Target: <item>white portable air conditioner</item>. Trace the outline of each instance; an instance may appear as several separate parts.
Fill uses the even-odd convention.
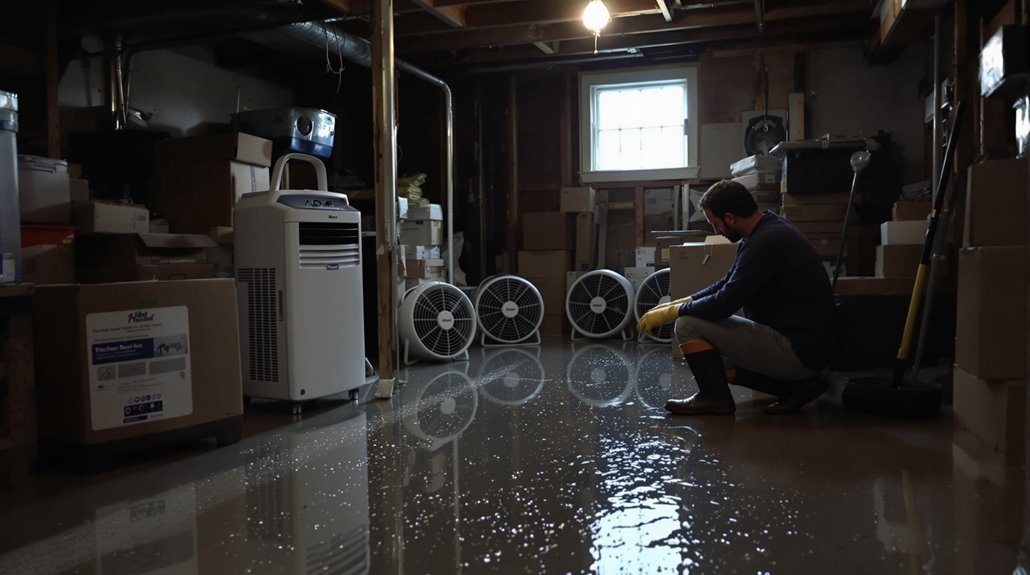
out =
[[[601,339],[612,337],[621,334],[624,340],[631,339],[629,327],[633,316],[634,289],[632,285],[624,276],[609,270],[596,270],[583,275],[575,281],[568,291],[566,301],[566,312],[573,330],[573,340],[577,339],[576,332],[587,338]]]
[[[404,362],[409,365],[414,362],[412,355],[417,358],[441,361],[469,358],[467,351],[472,342],[476,329],[475,310],[467,295],[460,289],[450,284],[441,281],[419,285],[405,292],[400,308],[398,319],[399,336],[404,346]]]
[[[539,331],[545,312],[543,300],[537,288],[526,279],[512,275],[503,275],[490,278],[483,282],[477,291],[475,307],[481,334],[481,343],[485,348],[494,345],[539,345],[541,341]]]
[[[533,399],[542,391],[545,379],[545,372],[538,356],[540,350],[530,350],[515,348],[484,350],[482,366],[478,380],[479,392],[492,403],[513,407],[523,405]]]
[[[245,195],[234,208],[235,242],[244,396],[300,402],[350,391],[352,400],[365,380],[365,363],[360,232],[360,213],[349,205],[346,195],[328,192],[325,168],[319,159],[300,154],[287,154],[277,161],[273,170],[271,191]],[[289,160],[309,161],[316,168],[319,190],[279,190],[284,169]],[[299,412],[300,404],[295,402],[294,411]]]
[[[634,310],[636,320],[639,321],[641,317],[656,306],[667,303],[671,301],[670,293],[671,273],[669,269],[663,269],[650,274],[641,284],[636,293]],[[652,334],[639,334],[639,340],[643,341],[646,337],[660,343],[671,343],[674,326],[670,324],[661,327]]]
[[[632,395],[634,385],[633,380],[632,366],[626,354],[604,344],[589,344],[576,351],[566,368],[567,385],[572,394],[583,403],[591,407],[605,407],[623,405]]]

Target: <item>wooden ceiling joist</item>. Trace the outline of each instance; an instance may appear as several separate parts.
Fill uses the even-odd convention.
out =
[[[467,7],[463,6],[449,5],[441,5],[435,0],[411,0],[415,3],[448,25],[454,28],[462,28],[466,26],[467,22]]]

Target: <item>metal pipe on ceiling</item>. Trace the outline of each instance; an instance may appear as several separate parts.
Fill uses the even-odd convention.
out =
[[[372,48],[370,43],[365,39],[329,26],[322,22],[305,22],[287,25],[275,30],[275,35],[285,39],[303,43],[313,47],[324,48],[331,53],[331,48],[335,47],[340,56],[368,68],[372,66]],[[448,281],[453,284],[454,280],[453,205],[454,154],[453,147],[453,96],[449,85],[443,80],[409,63],[395,59],[396,68],[435,86],[443,92],[445,103],[446,133],[446,188],[447,210],[448,266]],[[276,47],[285,48],[277,39],[268,34],[261,34],[258,41]],[[247,35],[255,39],[253,35]]]

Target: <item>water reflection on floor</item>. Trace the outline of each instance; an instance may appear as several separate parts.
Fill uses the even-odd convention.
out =
[[[1007,471],[952,430],[950,416],[931,422],[893,422],[847,414],[829,397],[799,416],[774,418],[761,414],[764,396],[737,389],[737,417],[669,418],[661,407],[668,398],[692,392],[689,370],[672,359],[667,347],[551,341],[542,348],[474,349],[471,362],[416,366],[400,373],[404,381],[392,401],[375,401],[368,392],[359,403],[328,403],[296,421],[284,412],[259,406],[248,411],[249,437],[236,446],[190,453],[88,479],[48,474],[0,500],[0,573],[450,573],[454,572],[823,573],[1025,573],[1026,481],[1021,469]]]

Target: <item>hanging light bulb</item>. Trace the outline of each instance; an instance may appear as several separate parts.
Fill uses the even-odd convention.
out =
[[[582,18],[585,27],[594,33],[595,45],[594,53],[597,54],[597,40],[601,31],[611,20],[610,12],[602,0],[591,0],[584,10]]]

